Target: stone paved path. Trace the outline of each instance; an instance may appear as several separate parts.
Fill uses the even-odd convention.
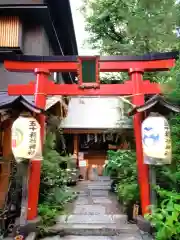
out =
[[[51,232],[52,232],[58,236],[47,238],[44,239],[58,240],[60,239],[67,240],[130,240],[140,240],[144,238],[142,238],[136,225],[127,223],[127,216],[122,213],[118,203],[114,195],[109,192],[111,183],[109,178],[105,177],[101,177],[96,181],[88,181],[82,182],[78,184],[79,193],[78,197],[74,203],[70,208],[68,215],[59,216],[57,220],[57,224],[51,228]],[[65,237],[59,237],[58,234],[63,235]]]

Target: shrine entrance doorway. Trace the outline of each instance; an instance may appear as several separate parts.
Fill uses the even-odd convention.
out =
[[[35,95],[35,102],[37,107],[44,109],[47,95],[81,96],[118,96],[131,95],[133,103],[136,106],[144,104],[144,95],[148,94],[148,95],[160,93],[160,86],[147,80],[143,80],[143,72],[161,71],[165,71],[174,66],[175,59],[163,59],[163,57],[159,60],[146,57],[144,62],[142,57],[124,57],[120,56],[102,57],[94,57],[58,56],[54,57],[18,56],[11,61],[5,61],[4,65],[7,70],[12,71],[20,71],[24,72],[28,71],[35,72],[36,76],[36,80],[26,85],[8,85],[8,91],[9,95]],[[140,189],[141,206],[143,215],[148,212],[148,207],[150,204],[150,196],[148,174],[148,166],[143,163],[143,153],[141,139],[141,122],[143,117],[141,113],[137,113],[134,117],[134,131],[136,143],[137,164],[138,172],[138,178]],[[40,169],[41,163],[33,159],[31,163],[28,198],[28,220],[34,219],[37,215],[37,210],[40,179]],[[78,72],[78,84],[55,84],[48,79],[49,73],[52,72]],[[100,84],[99,72],[128,72],[130,78],[122,84]],[[39,115],[39,120],[41,127],[41,137],[43,143],[44,135],[45,116]]]

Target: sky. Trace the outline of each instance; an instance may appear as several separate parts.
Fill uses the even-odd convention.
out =
[[[78,48],[78,55],[86,55],[91,56],[89,55],[94,55],[98,54],[98,52],[94,50],[90,49],[92,48],[86,44],[86,48],[84,45],[84,41],[88,38],[89,35],[87,31],[85,31],[85,21],[83,15],[80,13],[79,8],[80,8],[82,4],[82,0],[70,0],[72,14],[73,18],[74,26],[76,37]]]

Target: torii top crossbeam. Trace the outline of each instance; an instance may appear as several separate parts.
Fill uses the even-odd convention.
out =
[[[21,71],[26,72],[30,71],[32,72],[38,68],[47,70],[51,72],[78,72],[79,78],[78,85],[66,84],[57,85],[50,81],[44,86],[46,95],[50,95],[54,94],[59,95],[102,95],[128,95],[134,93],[132,81],[127,81],[123,84],[119,84],[115,86],[114,84],[100,84],[99,77],[99,72],[129,72],[138,69],[142,72],[153,71],[166,71],[174,65],[174,59],[164,59],[156,60],[156,57],[150,56],[148,61],[148,55],[144,57],[145,61],[144,62],[143,57],[128,57],[124,56],[98,57],[82,57],[68,56],[64,57],[60,56],[56,57],[20,56],[14,60],[5,61],[4,65],[7,70],[12,71]],[[30,82],[29,85],[9,85],[8,90],[9,94],[14,95],[18,94],[17,91],[22,94],[27,95],[31,94],[35,92],[35,82]],[[150,83],[148,80],[144,80],[141,84],[141,92],[145,94],[155,94],[160,93],[159,85],[154,83]],[[94,60],[94,80],[86,81],[85,85],[83,79],[88,77],[83,77],[83,64],[86,64],[87,73],[88,71],[87,63],[93,64]],[[90,66],[89,75],[91,75],[93,66]]]
[[[81,95],[85,95],[89,96],[96,95],[132,95],[132,100],[135,106],[144,105],[144,94],[160,94],[160,88],[158,83],[151,83],[147,80],[143,81],[143,73],[146,71],[165,71],[174,66],[175,62],[175,54],[169,53],[157,54],[138,57],[115,56],[111,57],[82,57],[70,56],[64,57],[60,56],[56,57],[20,56],[15,56],[15,58],[4,62],[4,65],[7,70],[14,71],[20,71],[24,72],[28,71],[35,72],[37,76],[35,81],[25,85],[8,85],[8,93],[11,95],[35,95],[35,100],[36,106],[43,109],[45,105],[47,95],[72,95],[76,96]],[[134,130],[136,142],[136,147],[138,174],[142,212],[144,214],[148,211],[148,207],[150,204],[150,196],[148,176],[148,167],[144,164],[143,157],[141,130],[141,125],[142,115],[138,112],[134,117]],[[36,161],[32,161],[31,166],[28,199],[28,219],[34,219],[37,215],[37,208],[39,191],[40,177],[40,164]],[[100,84],[99,76],[99,72],[121,72],[123,71],[128,72],[131,79],[122,84]],[[48,72],[78,72],[78,84],[56,84],[48,80]],[[45,120],[43,116],[40,116],[41,132],[41,138],[43,143],[44,126]]]

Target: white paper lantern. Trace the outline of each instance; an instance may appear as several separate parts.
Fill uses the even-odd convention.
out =
[[[166,118],[162,116],[150,116],[144,120],[142,124],[142,141],[144,156],[145,161],[148,159],[154,159],[154,165],[156,161],[159,164],[171,164],[172,152],[170,129],[168,122]]]
[[[16,120],[15,120],[12,126],[12,151],[16,159],[30,159],[41,160],[42,158],[41,144],[40,133],[40,126],[38,122],[35,118],[31,117],[25,117],[21,116]]]

